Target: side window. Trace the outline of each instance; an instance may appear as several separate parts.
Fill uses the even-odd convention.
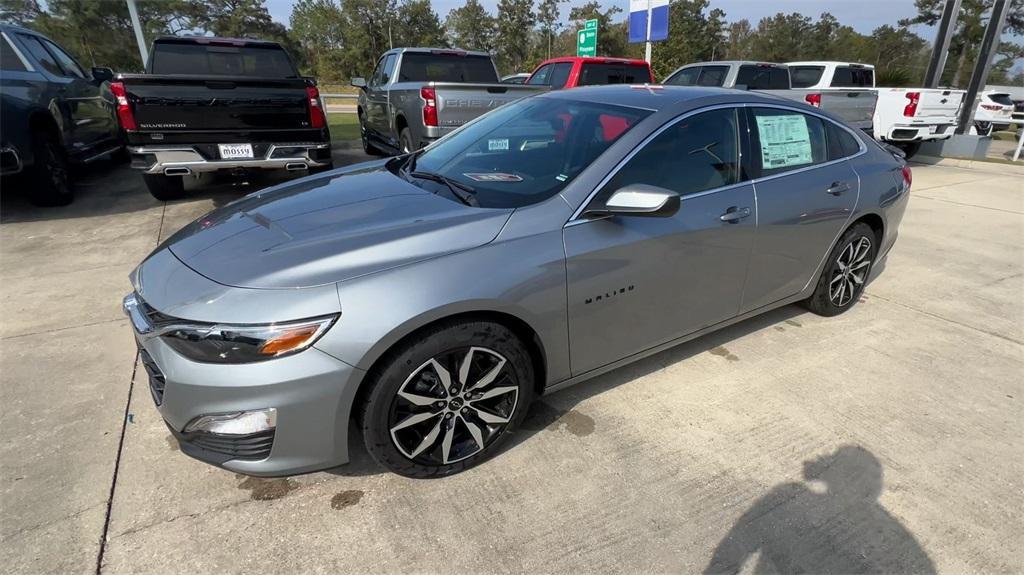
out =
[[[0,69],[11,71],[27,71],[27,69],[5,36],[0,41]]]
[[[75,62],[73,58],[60,48],[51,42],[44,40],[42,41],[50,53],[54,55],[57,60],[66,73],[65,75],[71,77],[71,76],[83,79],[86,77],[79,65]]]
[[[754,140],[754,163],[761,166],[761,175],[766,176],[825,162],[829,159],[824,124],[819,118],[795,111],[771,108],[752,108]]]
[[[874,84],[873,70],[868,68],[836,67],[830,87],[842,87],[855,88],[872,87]]]
[[[790,89],[790,82],[788,69],[778,66],[766,64],[740,66],[735,83],[738,86],[745,86],[751,90],[769,90]]]
[[[683,197],[704,191],[741,182],[738,120],[737,109],[731,108],[705,112],[679,120],[649,142],[629,160],[609,182],[598,197],[605,199],[621,187],[632,184],[643,184],[656,186],[675,191]]]
[[[563,88],[567,82],[573,66],[573,64],[569,62],[553,63],[548,83],[552,88],[557,89]]]
[[[383,65],[383,71],[380,80],[381,84],[387,83],[393,76],[394,69],[397,58],[396,54],[389,54],[385,59]]]
[[[684,69],[667,79],[664,83],[669,85],[688,86],[692,86],[696,85],[698,77],[701,71],[701,67],[697,66]]]
[[[844,129],[831,122],[825,122],[828,152],[828,157],[829,161],[850,156],[858,152],[860,147],[856,140],[857,139]]]
[[[547,64],[538,69],[528,80],[527,84],[534,85],[549,85],[549,80],[554,64]]]
[[[718,66],[707,66],[703,68],[697,81],[697,85],[709,87],[719,87],[723,86],[728,71],[728,67]]]
[[[32,56],[47,72],[59,76],[65,76],[66,74],[60,67],[55,60],[36,37],[26,34],[19,34],[22,43]]]
[[[380,85],[383,74],[385,58],[381,58],[378,62],[371,76],[369,83],[370,86],[375,86]]]

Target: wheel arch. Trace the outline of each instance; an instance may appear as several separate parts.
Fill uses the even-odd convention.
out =
[[[869,212],[861,215],[850,223],[844,231],[844,233],[858,223],[864,223],[871,227],[874,232],[876,239],[876,244],[880,248],[885,237],[885,222],[881,215],[873,212]]]
[[[535,375],[534,390],[538,396],[542,393],[547,383],[547,356],[544,344],[537,330],[528,322],[521,317],[508,311],[482,308],[422,315],[407,322],[394,330],[381,340],[381,344],[367,353],[360,365],[369,365],[357,389],[348,418],[350,420],[358,411],[356,407],[361,405],[373,384],[374,380],[396,351],[423,332],[441,324],[477,321],[485,321],[502,325],[514,333],[525,345],[530,356]]]

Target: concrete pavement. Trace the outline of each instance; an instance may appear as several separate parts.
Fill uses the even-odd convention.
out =
[[[221,184],[186,201],[162,205],[146,194],[127,167],[91,174],[75,205],[42,211],[4,198],[0,243],[0,419],[1,570],[8,572],[96,572],[112,573],[167,572],[522,572],[687,572],[767,561],[809,561],[831,571],[1018,572],[1024,567],[1024,449],[1024,171],[976,164],[971,168],[916,166],[911,204],[886,270],[853,310],[837,318],[819,318],[794,305],[737,325],[538,401],[512,446],[486,465],[444,480],[415,481],[379,472],[353,439],[354,463],[328,472],[283,479],[248,479],[195,462],[178,452],[153,406],[142,371],[133,375],[134,344],[118,308],[128,271],[167,235],[194,218],[252,188]],[[339,164],[360,158],[354,150],[337,159]]]

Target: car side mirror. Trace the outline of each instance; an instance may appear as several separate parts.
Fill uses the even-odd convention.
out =
[[[350,85],[365,91],[367,84],[365,78],[361,77],[355,77],[350,79]]]
[[[114,79],[114,73],[112,69],[107,67],[91,67],[91,74],[94,81],[98,84]]]
[[[605,201],[603,206],[586,210],[583,215],[603,216],[610,215],[652,217],[670,217],[677,213],[680,207],[680,198],[677,192],[660,187],[643,184],[630,184],[617,190]]]

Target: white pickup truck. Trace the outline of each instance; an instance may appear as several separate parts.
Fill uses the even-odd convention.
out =
[[[823,61],[788,62],[794,87],[824,90],[833,89],[863,88],[872,89],[879,95],[873,118],[873,135],[880,140],[897,146],[903,150],[907,157],[914,156],[923,141],[944,140],[954,135],[957,117],[965,92],[960,90],[917,88],[875,88],[875,71],[873,65],[856,63]]]

